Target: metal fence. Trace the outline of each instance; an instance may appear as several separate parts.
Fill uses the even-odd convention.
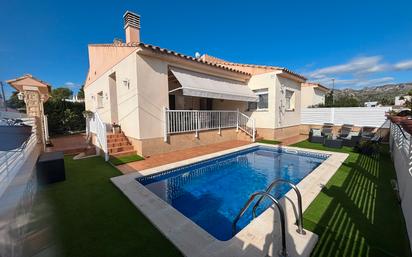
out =
[[[219,133],[222,128],[235,128],[240,129],[252,137],[254,137],[255,123],[253,119],[238,111],[216,110],[169,110],[165,109],[165,120],[166,122],[164,134],[165,142],[167,139],[167,135],[179,133],[195,132],[197,138],[199,131],[218,129]]]

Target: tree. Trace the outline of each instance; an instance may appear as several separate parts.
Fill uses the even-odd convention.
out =
[[[73,94],[73,93],[69,88],[61,87],[59,88],[53,89],[51,93],[52,99],[54,101],[62,101],[63,99],[67,99],[71,97]]]
[[[25,108],[25,104],[23,100],[19,100],[18,97],[18,92],[16,91],[14,92],[13,92],[10,98],[6,102],[7,106],[11,108],[16,109]]]
[[[84,93],[84,86],[83,84],[77,94],[77,98],[80,99],[84,99],[85,98]]]

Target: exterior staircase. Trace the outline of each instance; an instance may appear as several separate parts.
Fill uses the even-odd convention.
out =
[[[122,131],[121,133],[117,133],[113,134],[114,133],[108,133],[107,136],[107,140],[108,152],[110,156],[114,156],[115,157],[131,155],[136,153],[133,146],[132,145]]]
[[[240,129],[239,129],[237,138],[239,139],[237,140],[244,141],[249,141],[249,143],[252,139],[252,137],[248,134],[242,130]],[[257,132],[256,130],[255,132],[255,141],[257,142],[263,139],[264,138],[260,136]]]

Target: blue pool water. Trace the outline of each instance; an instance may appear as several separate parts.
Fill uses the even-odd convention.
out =
[[[301,151],[291,153],[281,148],[259,146],[197,163],[136,179],[147,188],[219,240],[229,240],[232,236],[232,222],[253,192],[265,190],[274,179],[281,178],[289,180],[296,184],[325,160],[329,156]],[[249,209],[238,223],[238,231],[244,228],[252,219],[252,213]],[[279,200],[291,187],[285,185],[280,185],[272,191]],[[270,201],[264,200],[256,213],[259,215],[271,205]]]

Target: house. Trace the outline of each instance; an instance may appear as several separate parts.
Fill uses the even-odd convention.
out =
[[[380,107],[381,105],[376,101],[368,101],[370,102],[365,102],[364,105],[364,107]]]
[[[254,141],[258,136],[267,139],[280,139],[299,134],[301,99],[301,83],[305,82],[306,78],[294,72],[282,67],[242,64],[227,61],[208,55],[193,57],[153,45],[142,43],[140,39],[140,16],[128,11],[123,15],[126,38],[125,44],[118,39],[109,44],[92,44],[88,45],[89,59],[89,69],[84,88],[86,110],[92,111],[95,115],[90,121],[89,128],[94,144],[110,154],[117,155],[125,154],[135,151],[144,156],[214,143],[237,139]],[[122,136],[106,134],[114,127],[120,125],[125,139],[113,139]],[[116,142],[125,142],[123,145]]]
[[[411,99],[412,97],[408,95],[404,95],[406,96],[399,96],[395,97],[395,104],[393,105],[398,106],[404,106],[406,102],[407,101],[411,101]]]
[[[325,97],[329,90],[328,88],[318,83],[308,82],[304,82],[306,83],[302,83],[302,87],[301,90],[302,96],[301,107],[304,108],[315,106],[317,106],[321,104],[325,105]]]

